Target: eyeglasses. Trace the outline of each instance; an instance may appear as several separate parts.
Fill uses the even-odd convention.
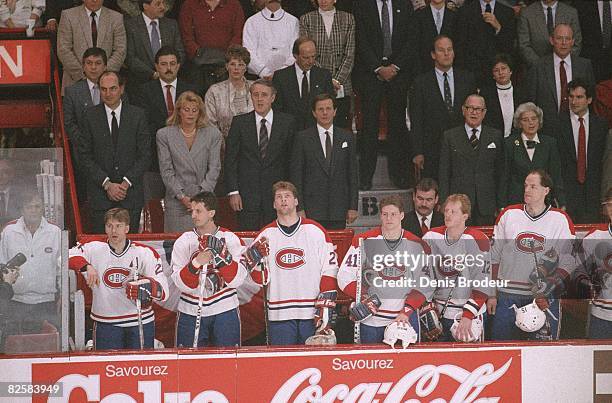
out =
[[[487,110],[485,109],[487,108],[469,106],[464,105],[463,108],[465,108],[468,112],[472,112],[481,113]]]
[[[525,123],[539,122],[539,119],[536,117],[525,117],[520,119],[520,122]]]

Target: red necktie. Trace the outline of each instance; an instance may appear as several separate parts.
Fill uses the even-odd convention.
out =
[[[421,231],[423,236],[429,229],[427,225],[426,224],[426,218],[427,217],[423,216],[421,222]]]
[[[91,25],[92,37],[92,41],[93,47],[96,47],[97,45],[97,33],[98,35],[97,29],[96,16],[95,12],[92,12],[91,15],[91,20],[92,18]]]
[[[174,111],[174,106],[171,91],[172,85],[166,85],[166,100],[168,117],[172,115]]]
[[[568,99],[567,86],[567,77],[565,67],[564,68],[565,62],[561,59],[559,68],[560,86],[560,99],[561,97],[559,112],[567,112],[569,109]]]
[[[577,180],[580,184],[584,184],[586,177],[586,132],[584,124],[584,120],[581,116],[579,119],[580,126],[579,127],[578,143],[577,154]]]

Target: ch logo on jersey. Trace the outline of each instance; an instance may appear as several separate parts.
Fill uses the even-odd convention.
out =
[[[444,255],[441,260],[441,264],[437,266],[437,270],[442,277],[454,277],[459,275],[460,271],[457,270],[453,267],[455,266],[453,262],[453,256],[448,255]]]
[[[111,267],[104,272],[103,276],[103,280],[104,284],[110,288],[116,289],[118,288],[122,288],[123,284],[131,272],[125,268]]]
[[[297,248],[285,248],[280,250],[276,253],[275,260],[277,266],[282,269],[287,270],[292,270],[300,267],[305,264],[304,255],[304,250]]]
[[[515,240],[515,247],[520,251],[526,253],[530,253],[539,252],[544,250],[545,239],[542,235],[534,233],[529,232],[525,232],[518,235]]]
[[[384,279],[389,280],[394,280],[402,278],[405,274],[406,272],[406,268],[404,267],[399,267],[395,266],[393,267],[385,267],[379,272],[379,276]]]

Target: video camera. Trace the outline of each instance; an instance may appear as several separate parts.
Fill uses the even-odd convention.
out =
[[[4,282],[4,276],[10,272],[8,271],[14,270],[18,270],[20,266],[24,264],[27,260],[23,253],[18,253],[12,258],[7,262],[3,264],[0,264],[0,283]]]

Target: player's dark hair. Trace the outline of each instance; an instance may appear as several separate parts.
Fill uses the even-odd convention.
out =
[[[323,93],[318,95],[313,99],[311,104],[311,108],[313,112],[316,110],[317,103],[326,100],[332,100],[333,105],[333,109],[336,110],[337,109],[337,105],[335,97],[327,93]]]
[[[292,192],[293,196],[298,199],[298,193],[297,189],[293,183],[286,181],[279,181],[275,183],[274,184],[272,190],[273,191],[273,195],[275,195],[277,191],[286,190]]]
[[[124,224],[129,225],[130,223],[130,219],[129,210],[122,208],[112,208],[107,211],[104,216],[104,222],[105,224],[111,220],[113,220],[124,223]]]
[[[434,190],[436,197],[438,194],[438,184],[435,179],[429,178],[422,178],[415,186],[415,195],[417,190],[419,191],[426,192],[433,190]]]
[[[124,75],[119,73],[119,72],[109,70],[105,70],[101,75],[98,80],[98,83],[101,83],[102,79],[106,76],[110,75],[114,75],[117,77],[119,86],[124,86],[126,82],[126,79]]]
[[[568,82],[567,88],[568,94],[573,90],[577,89],[578,88],[582,88],[585,90],[585,94],[587,98],[592,98],[593,96],[593,89],[591,85],[585,80],[582,78],[574,78],[569,84]]]
[[[386,206],[391,205],[396,206],[399,210],[401,212],[405,212],[404,203],[402,199],[399,195],[391,195],[386,197],[385,197],[380,201],[379,205],[379,209],[381,210]]]
[[[309,42],[311,42],[316,45],[315,41],[311,38],[307,36],[300,36],[299,38],[295,40],[292,49],[292,54],[294,55],[298,55],[299,53],[299,49],[302,44]]]
[[[171,55],[175,56],[178,63],[181,63],[180,57],[178,53],[174,47],[166,45],[167,46],[162,46],[158,51],[155,56],[155,64],[159,63],[159,58],[163,56],[166,56]]]
[[[541,186],[549,188],[551,192],[548,194],[552,193],[554,183],[551,176],[544,169],[538,168],[540,169],[534,169],[529,172],[527,176],[534,174],[539,176],[540,178],[540,184]]]
[[[204,191],[195,195],[190,198],[191,202],[204,204],[207,210],[211,211],[213,210],[217,210],[218,206],[217,199],[214,193],[208,191]]]
[[[430,52],[434,52],[435,51],[435,47],[438,41],[439,41],[446,38],[447,39],[451,41],[451,44],[453,44],[453,41],[448,35],[442,34],[435,36],[434,38],[431,45]]]
[[[97,47],[90,47],[83,53],[82,60],[84,62],[86,58],[93,56],[102,58],[103,61],[106,66],[107,62],[107,55],[104,49]]]

